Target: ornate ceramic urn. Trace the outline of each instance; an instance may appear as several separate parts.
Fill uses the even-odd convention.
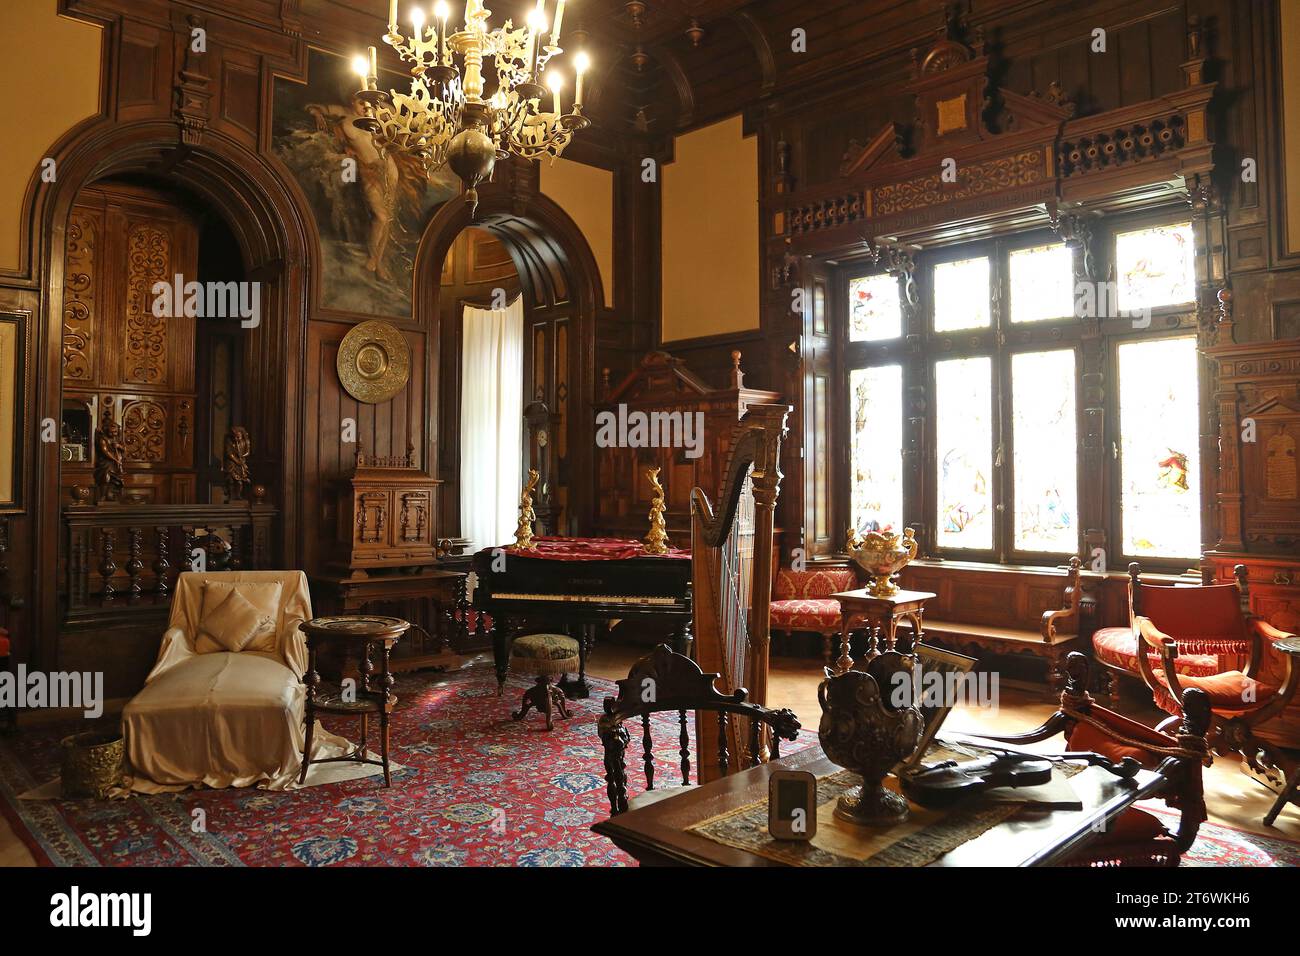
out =
[[[873,596],[886,597],[897,593],[899,588],[890,580],[916,556],[918,545],[912,528],[906,528],[901,537],[898,533],[872,531],[860,537],[855,529],[850,528],[847,535],[846,547],[851,557],[872,579],[866,589]]]
[[[925,721],[913,702],[910,679],[913,658],[891,651],[874,658],[865,672],[852,670],[835,677],[828,668],[824,679],[817,694],[823,711],[818,734],[822,748],[831,761],[862,776],[863,783],[841,796],[834,812],[838,818],[865,825],[886,826],[906,821],[910,813],[906,798],[884,787],[882,782],[892,768],[912,754],[918,744]]]

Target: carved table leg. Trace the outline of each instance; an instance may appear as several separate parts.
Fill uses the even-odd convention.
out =
[[[1278,797],[1264,819],[1264,824],[1271,827],[1277,817],[1287,804],[1300,800],[1300,766],[1298,766],[1287,779]]]
[[[382,642],[381,680],[384,697],[380,711],[381,733],[381,755],[385,786],[391,788],[390,756],[390,714],[396,703],[396,699],[392,692],[395,680],[390,671],[390,653],[391,647],[388,642]]]
[[[300,785],[304,783],[309,767],[313,740],[315,719],[315,697],[320,681],[320,676],[317,670],[316,648],[313,640],[308,637],[308,652],[309,658],[307,674],[303,677],[306,688],[306,695],[304,711],[305,727],[304,747],[299,780]]]
[[[851,654],[850,641],[850,613],[846,610],[841,611],[841,629],[840,656],[835,662],[835,672],[836,676],[844,674],[851,670],[854,664]]]
[[[692,650],[692,644],[691,625],[688,617],[674,630],[674,650],[678,653],[684,656],[691,656]]]

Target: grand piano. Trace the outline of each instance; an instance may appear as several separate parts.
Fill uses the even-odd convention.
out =
[[[540,537],[533,540],[537,550],[522,552],[513,546],[485,549],[473,556],[470,599],[475,609],[493,621],[492,642],[499,694],[503,692],[508,672],[511,640],[517,635],[547,629],[565,629],[579,641],[580,669],[576,682],[564,681],[559,685],[570,699],[590,696],[585,677],[586,661],[597,623],[635,618],[662,620],[678,652],[689,653],[691,637],[691,552],[673,549],[666,555],[646,555],[641,542],[628,540]]]

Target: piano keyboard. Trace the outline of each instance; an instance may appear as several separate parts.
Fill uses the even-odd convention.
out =
[[[512,593],[494,593],[491,599],[495,601],[527,601],[631,605],[638,606],[677,606],[681,604],[680,600],[674,597],[601,595],[595,594],[534,594]]]

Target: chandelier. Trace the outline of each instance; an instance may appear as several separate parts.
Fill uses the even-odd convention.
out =
[[[397,0],[390,0],[388,31],[383,38],[410,67],[410,92],[378,90],[376,48],[368,47],[368,57],[357,57],[353,66],[365,81],[357,96],[365,113],[353,125],[371,133],[380,152],[399,151],[417,158],[428,175],[448,164],[461,180],[472,217],[478,203],[478,184],[491,177],[496,161],[512,155],[531,160],[560,156],[575,134],[591,125],[582,112],[584,76],[591,63],[583,51],[572,58],[577,85],[570,112],[562,110],[563,77],[549,61],[563,50],[558,46],[566,0],[556,0],[553,25],[547,36],[546,0],[538,0],[523,26],[515,27],[510,19],[497,29],[488,29],[489,12],[480,0],[467,0],[462,27],[449,27],[449,5],[443,0],[435,4],[431,23],[420,6],[411,7],[411,35],[399,33]],[[484,72],[496,74],[494,89],[488,94]]]

